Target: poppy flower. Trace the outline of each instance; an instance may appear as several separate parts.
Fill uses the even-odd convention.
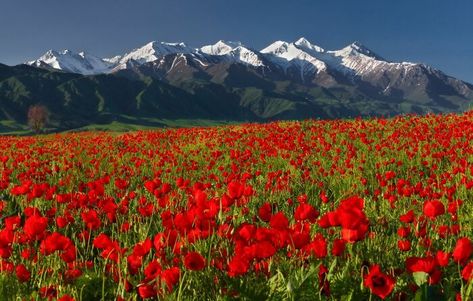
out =
[[[267,202],[265,202],[258,210],[258,214],[259,218],[265,222],[269,222],[271,218],[272,213],[272,209],[270,204]]]
[[[88,229],[93,230],[100,228],[101,224],[101,222],[98,216],[97,211],[93,210],[88,210],[90,211],[82,212],[81,214],[83,221]]]
[[[444,267],[448,265],[450,257],[450,253],[439,250],[436,254],[436,259],[438,263],[441,267]]]
[[[473,246],[469,238],[465,237],[457,240],[456,245],[452,254],[453,258],[456,262],[462,262],[468,259],[471,255],[473,250]]]
[[[301,232],[297,231],[296,232],[291,234],[291,240],[294,247],[294,248],[299,249],[300,249],[307,245],[310,241],[310,235],[309,231],[305,231]]]
[[[205,264],[205,260],[203,256],[197,252],[190,252],[185,256],[184,261],[184,263],[187,269],[195,271],[199,271],[205,268],[206,262]]]
[[[271,217],[270,222],[270,226],[275,229],[282,230],[287,229],[289,224],[289,222],[286,216],[282,212],[278,212]]]
[[[143,257],[132,254],[127,257],[127,263],[128,269],[131,275],[136,275],[139,271],[142,265],[142,258]]]
[[[138,293],[140,297],[144,299],[153,298],[157,296],[157,292],[154,287],[154,286],[147,284],[143,284],[138,286]]]
[[[169,291],[172,291],[174,287],[178,282],[180,278],[180,271],[178,267],[173,267],[168,269],[167,269],[162,272],[161,277],[165,282],[167,286]]]
[[[409,251],[411,248],[411,242],[408,240],[399,240],[398,242],[398,246],[399,250],[404,251]]]
[[[406,259],[406,267],[408,271],[412,273],[417,272],[424,272],[430,274],[434,271],[437,266],[437,262],[435,258],[431,256],[427,256],[429,257],[410,257]]]
[[[304,249],[305,252],[310,255],[313,255],[317,258],[324,258],[326,257],[328,252],[327,249],[327,242],[323,235],[319,233],[317,234],[316,234],[311,243],[308,244]]]
[[[428,201],[424,202],[423,212],[425,216],[429,217],[429,218],[433,219],[445,213],[445,208],[442,202],[441,202],[437,200],[432,200],[434,201]]]
[[[473,279],[473,262],[469,262],[463,269],[461,274],[463,279],[467,281],[469,281]]]
[[[16,274],[17,277],[20,282],[26,282],[30,280],[31,276],[31,274],[28,270],[23,264],[18,264],[15,270]]]
[[[346,244],[346,242],[342,239],[336,239],[333,241],[332,250],[332,255],[337,256],[342,256],[345,250]]]
[[[26,219],[23,229],[24,233],[31,239],[36,239],[41,235],[43,235],[46,228],[48,224],[48,220],[47,218],[36,215],[32,215]]]
[[[343,239],[347,242],[353,243],[364,239],[366,236],[368,232],[369,228],[369,224],[365,223],[362,224],[361,223],[357,229],[350,229],[342,228],[341,233]]]
[[[244,185],[239,182],[233,181],[228,184],[228,194],[232,199],[236,199],[240,198],[243,194],[245,189]]]
[[[146,267],[144,271],[144,276],[145,274],[146,279],[151,280],[159,276],[162,270],[161,266],[158,261],[151,261]]]
[[[40,297],[43,298],[53,299],[57,298],[57,289],[53,286],[49,286],[47,287],[42,287],[39,289]]]
[[[330,283],[327,278],[327,275],[329,271],[327,267],[322,264],[320,264],[318,272],[319,288],[322,294],[326,296],[330,296]]]
[[[100,233],[93,241],[94,248],[95,247],[99,249],[104,249],[111,245],[112,243],[111,239],[105,234],[104,233]]]
[[[272,257],[277,251],[273,244],[271,242],[267,241],[262,241],[254,244],[253,247],[254,257],[259,259],[263,259]]]
[[[153,243],[152,243],[151,239],[148,238],[144,241],[135,245],[133,249],[133,254],[139,256],[143,256],[147,255],[150,251]]]
[[[296,209],[294,213],[294,216],[295,220],[299,221],[303,221],[307,220],[311,222],[315,222],[319,214],[317,210],[312,206],[306,203],[301,203]]]
[[[322,202],[323,203],[325,204],[328,203],[329,199],[326,193],[322,191],[319,195]]]
[[[415,218],[415,215],[413,210],[409,210],[407,213],[400,216],[399,219],[401,222],[406,223],[408,224],[413,222]]]
[[[250,265],[250,263],[248,259],[241,256],[234,256],[230,261],[228,264],[228,275],[231,277],[235,277],[243,275],[247,273]]]
[[[383,273],[378,265],[374,265],[370,267],[368,274],[364,276],[364,286],[369,288],[372,293],[383,299],[390,295],[394,288],[395,283],[395,279],[392,277]]]
[[[410,233],[410,228],[408,227],[400,227],[397,232],[398,236],[404,238],[408,237]]]
[[[57,301],[73,301],[76,300],[72,297],[68,295],[63,295],[63,296],[57,299]]]

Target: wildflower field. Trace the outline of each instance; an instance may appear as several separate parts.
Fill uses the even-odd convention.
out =
[[[282,122],[202,128],[166,129],[118,134],[98,132],[70,133],[30,137],[0,137],[0,300],[380,300],[469,300],[473,298],[472,224],[473,218],[473,112],[459,115],[408,116],[384,119]]]

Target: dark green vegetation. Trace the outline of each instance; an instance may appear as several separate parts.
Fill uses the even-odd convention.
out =
[[[19,133],[26,129],[26,114],[30,105],[39,104],[45,105],[51,112],[48,131],[76,129],[101,129],[122,130],[168,126],[205,125],[245,121],[262,122],[272,120],[318,118],[332,118],[380,115],[385,116],[406,113],[449,112],[468,109],[472,99],[440,85],[432,86],[432,80],[422,85],[422,90],[408,88],[397,95],[382,96],[373,86],[368,86],[362,81],[350,83],[339,82],[327,88],[317,82],[307,83],[300,82],[240,65],[219,64],[208,70],[196,70],[189,68],[161,75],[155,71],[146,73],[149,66],[132,71],[127,70],[105,75],[86,76],[42,69],[23,65],[11,67],[0,64],[0,133]]]

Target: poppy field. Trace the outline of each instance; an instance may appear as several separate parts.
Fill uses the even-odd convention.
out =
[[[56,134],[32,137],[0,137],[0,300],[375,300],[471,300],[473,296],[473,228],[473,113],[443,115],[405,116],[388,119],[319,120],[180,129],[165,129],[124,133],[89,132]]]

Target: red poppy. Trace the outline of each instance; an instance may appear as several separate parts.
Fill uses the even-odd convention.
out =
[[[153,243],[152,243],[151,239],[148,238],[143,241],[143,242],[136,244],[134,248],[133,249],[133,254],[139,256],[143,256],[147,255],[150,251]]]
[[[305,247],[304,249],[308,255],[313,255],[318,258],[324,258],[326,257],[328,252],[327,249],[327,242],[323,235],[319,233],[317,234],[316,234],[312,242]]]
[[[424,258],[422,257],[411,257],[406,259],[406,267],[408,271],[412,273],[417,272],[424,272],[430,274],[434,271],[437,266],[437,262],[435,258],[430,256]]]
[[[111,239],[106,235],[107,234],[101,233],[93,240],[93,244],[96,248],[101,249],[102,249],[106,248],[112,244],[112,243]]]
[[[364,285],[370,289],[372,293],[383,299],[390,295],[394,288],[395,283],[395,279],[392,277],[383,273],[378,265],[374,265],[370,267],[368,274],[364,276]]]
[[[178,267],[173,267],[168,269],[167,269],[162,272],[161,277],[165,282],[167,286],[169,291],[172,291],[174,287],[178,282],[180,278],[180,271]]]
[[[397,233],[400,237],[405,238],[408,236],[409,236],[410,232],[410,228],[408,227],[400,227],[397,232]]]
[[[309,231],[301,231],[303,232],[296,231],[296,232],[291,234],[291,240],[295,249],[301,249],[310,243],[310,239],[311,239]]]
[[[160,264],[156,261],[151,261],[147,266],[144,271],[144,276],[145,274],[146,279],[151,280],[158,277],[161,273],[162,269]]]
[[[330,296],[330,283],[327,278],[327,275],[329,271],[328,268],[321,264],[319,267],[318,273],[319,283],[319,288],[323,295],[328,296]]]
[[[94,210],[88,210],[90,211],[82,212],[81,214],[83,221],[88,229],[92,230],[96,230],[97,229],[101,226],[101,222],[96,211]]]
[[[400,216],[399,219],[401,222],[406,223],[412,223],[414,221],[415,217],[414,211],[412,209],[405,214]]]
[[[46,228],[48,224],[48,220],[47,218],[36,215],[32,215],[26,219],[25,224],[23,228],[24,233],[31,239],[37,239],[39,235],[40,236],[43,235]]]
[[[203,256],[197,252],[190,252],[185,256],[184,261],[184,263],[187,269],[195,271],[199,271],[205,268],[206,262],[205,264],[205,260]]]
[[[23,264],[18,264],[15,270],[16,274],[17,277],[20,282],[26,282],[30,280],[31,276],[31,274],[28,270]]]
[[[127,263],[128,269],[131,275],[136,275],[139,271],[142,265],[142,258],[143,257],[132,254],[127,257]]]
[[[409,251],[411,247],[411,242],[408,240],[399,240],[398,242],[398,246],[399,250],[404,251]]]
[[[39,290],[41,299],[42,298],[54,299],[57,298],[57,289],[53,286],[50,286],[46,287],[41,287]]]
[[[240,198],[243,194],[245,189],[244,185],[239,182],[234,181],[228,184],[228,194],[232,199],[236,199]]]
[[[332,255],[337,256],[342,256],[345,250],[346,244],[345,240],[341,239],[336,239],[333,241],[332,250]]]
[[[254,257],[259,259],[263,259],[272,257],[277,251],[277,250],[271,242],[267,241],[262,241],[254,244],[253,247],[254,253]]]
[[[307,220],[311,222],[315,222],[319,214],[317,210],[312,206],[308,204],[304,203],[301,203],[296,209],[294,215],[295,220],[300,221],[302,221]]]
[[[426,201],[424,204],[423,211],[426,216],[432,218],[436,218],[436,217],[445,213],[445,208],[442,202],[441,202],[437,200],[432,200],[434,201]]]
[[[64,295],[58,299],[56,300],[59,301],[72,301],[76,300],[72,297],[68,295]]]
[[[260,219],[266,222],[269,222],[271,218],[272,213],[272,209],[270,204],[267,202],[265,202],[258,210],[258,215]]]
[[[247,273],[249,268],[250,264],[249,260],[241,256],[234,256],[230,261],[228,265],[228,274],[230,277],[234,277],[243,275]]]
[[[270,222],[270,226],[275,229],[284,230],[288,228],[289,224],[289,222],[286,216],[282,212],[278,212],[271,217]]]
[[[450,253],[439,250],[436,254],[436,259],[438,263],[441,267],[444,267],[448,265],[450,257]]]
[[[462,262],[468,259],[471,255],[473,250],[473,246],[469,238],[465,237],[457,240],[457,242],[453,252],[453,259],[457,262]]]
[[[463,269],[461,274],[463,279],[467,281],[469,281],[473,280],[473,262],[469,262]]]
[[[138,286],[138,293],[140,297],[144,299],[153,298],[157,296],[157,292],[154,286],[147,284],[140,284],[142,285]]]

